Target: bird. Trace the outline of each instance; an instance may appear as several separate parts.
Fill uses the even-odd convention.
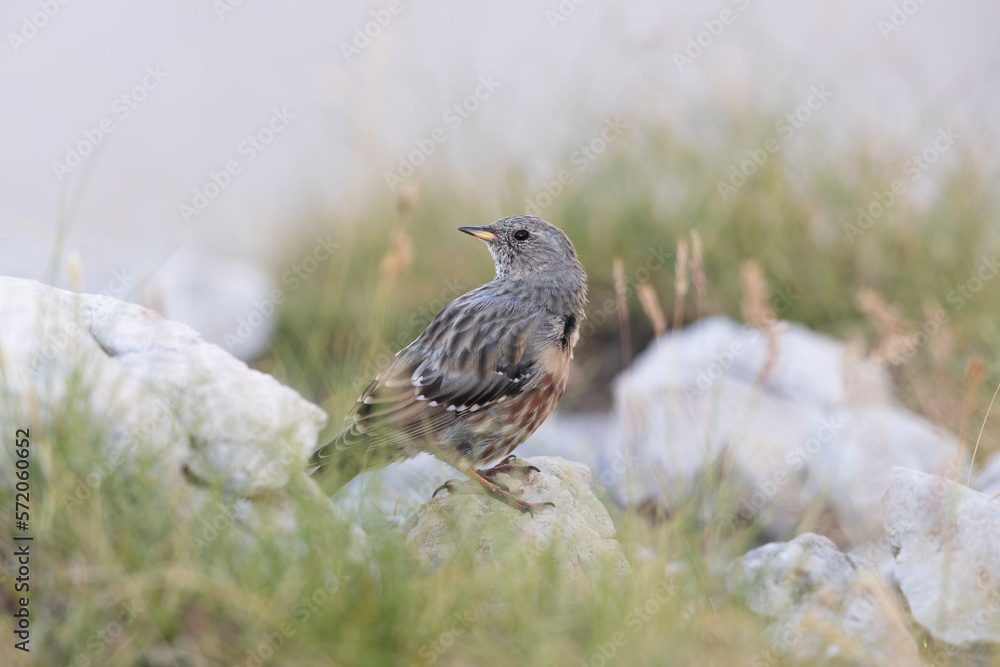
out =
[[[533,514],[536,507],[512,495],[507,488],[491,480],[498,472],[519,470],[529,475],[534,466],[512,466],[512,452],[530,436],[556,408],[566,388],[573,353],[585,315],[588,279],[569,237],[558,227],[537,217],[523,215],[499,219],[488,225],[457,228],[485,243],[496,266],[493,280],[457,297],[439,311],[424,331],[379,373],[360,396],[347,417],[341,434],[314,452],[308,464],[310,474],[331,496],[358,474],[429,452],[483,486],[487,492],[513,507]],[[478,467],[504,459],[489,470]]]

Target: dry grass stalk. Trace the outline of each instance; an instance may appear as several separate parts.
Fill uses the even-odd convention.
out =
[[[667,323],[665,315],[659,303],[657,294],[654,287],[647,283],[642,283],[637,286],[637,292],[640,303],[645,313],[653,326],[654,332],[657,338],[661,337],[666,331]]]
[[[392,235],[391,244],[379,263],[379,281],[376,296],[376,303],[384,309],[388,307],[388,302],[398,276],[404,273],[411,265],[413,256],[412,244],[408,235],[401,229],[396,229]]]
[[[410,182],[406,182],[401,188],[397,198],[397,209],[400,217],[404,218],[409,215],[416,203],[419,197],[419,187],[416,183]]]
[[[740,266],[740,276],[744,294],[741,304],[741,308],[745,321],[764,333],[767,339],[768,349],[768,356],[758,376],[757,381],[762,382],[769,376],[776,362],[779,354],[777,336],[774,326],[776,315],[769,303],[769,289],[761,267],[753,260],[744,260]]]
[[[408,235],[402,229],[398,229],[393,232],[391,245],[382,258],[379,265],[380,277],[383,281],[393,282],[399,275],[407,270],[412,262],[413,255],[412,244]]]
[[[612,268],[620,330],[622,361],[622,368],[627,369],[631,362],[631,348],[629,318],[627,306],[627,286],[623,263],[620,258],[614,258]]]
[[[681,328],[683,324],[683,319],[685,302],[688,291],[688,272],[689,254],[687,241],[683,239],[677,241],[677,262],[675,266],[675,297],[673,317],[671,325],[674,330]]]
[[[692,270],[693,282],[695,287],[696,303],[696,316],[700,321],[705,311],[705,302],[707,294],[707,282],[704,271],[703,252],[703,247],[701,238],[699,234],[696,230],[691,230],[691,237],[692,261]]]
[[[988,418],[998,394],[1000,391],[1000,385],[998,385],[989,405],[981,427],[971,459],[969,467],[969,471],[966,484],[968,487],[971,483],[971,476],[976,456]]]
[[[82,275],[83,271],[83,261],[80,253],[74,250],[69,253],[67,259],[67,277],[71,291],[79,292],[83,292],[83,279]]]
[[[878,332],[879,338],[878,345],[871,355],[872,362],[877,365],[887,365],[900,366],[905,360],[905,354],[910,345],[908,330],[902,316],[877,293],[871,289],[860,290],[856,297],[859,307]]]
[[[966,382],[966,389],[962,403],[959,432],[959,439],[953,471],[960,471],[961,454],[964,450],[968,434],[968,429],[976,404],[976,398],[987,376],[987,368],[985,362],[978,356],[974,356],[967,367],[965,376]]]

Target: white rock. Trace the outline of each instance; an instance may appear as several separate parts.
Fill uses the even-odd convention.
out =
[[[980,472],[973,480],[973,488],[992,498],[1000,494],[1000,452],[996,452],[987,459]]]
[[[896,578],[915,620],[939,640],[948,644],[962,646],[980,642],[1000,643],[1000,504],[989,497],[943,478],[895,467],[891,472],[891,481],[883,498],[885,530],[896,552]]]
[[[549,418],[515,453],[522,458],[537,456],[557,456],[584,464],[592,471],[596,490],[617,494],[629,466],[618,440],[619,436],[616,419],[611,413],[562,415],[557,413]],[[375,506],[385,518],[401,520],[413,513],[421,505],[430,499],[432,493],[446,480],[460,476],[454,468],[429,454],[421,454],[415,458],[359,475],[334,496],[334,504],[347,516]]]
[[[654,501],[670,510],[692,498],[711,469],[724,471],[726,497],[720,501],[734,511],[736,521],[758,520],[767,535],[788,534],[808,511],[823,508],[834,513],[838,525],[851,545],[877,540],[883,531],[877,510],[892,465],[903,465],[932,472],[945,472],[956,462],[957,440],[925,420],[892,404],[887,374],[864,361],[853,358],[844,344],[785,321],[777,323],[777,354],[768,373],[760,380],[770,354],[765,334],[717,316],[654,342],[618,380],[615,390],[624,458],[633,465],[623,479],[622,498],[631,505]],[[718,512],[719,494],[709,492],[705,512]]]
[[[750,610],[773,620],[769,630],[772,638],[770,647],[754,659],[753,664],[773,664],[784,656],[810,663],[822,658],[829,659],[843,658],[875,665],[921,665],[916,644],[905,628],[902,611],[886,593],[876,573],[862,568],[854,558],[841,552],[831,540],[807,532],[788,543],[771,543],[748,552],[741,560],[734,564],[727,583],[731,593],[743,595]]]
[[[615,528],[605,508],[592,492],[590,472],[585,466],[556,457],[537,457],[516,462],[537,467],[539,472],[530,472],[522,479],[501,473],[496,479],[528,503],[553,502],[555,507],[540,508],[532,514],[524,513],[474,489],[470,493],[464,485],[459,485],[453,493],[443,492],[420,508],[409,520],[406,527],[408,544],[418,558],[437,567],[454,553],[455,546],[475,539],[477,563],[486,564],[504,557],[511,548],[518,554],[552,554],[556,565],[570,586],[586,587],[598,576],[612,576],[623,586],[630,580],[631,570],[616,536]]]
[[[182,474],[221,485],[224,489],[245,496],[286,485],[290,475],[301,469],[326,419],[324,412],[269,376],[252,370],[220,348],[205,342],[190,327],[163,319],[153,311],[106,296],[75,294],[28,280],[0,278],[0,359],[2,371],[0,421],[5,430],[21,423],[29,406],[46,421],[55,418],[71,393],[85,397],[90,422],[106,429],[104,441],[110,464],[100,471],[78,470],[81,480],[95,474],[102,484],[120,464],[137,456],[155,456],[167,482],[186,483]],[[42,431],[52,433],[51,423],[42,425]]]

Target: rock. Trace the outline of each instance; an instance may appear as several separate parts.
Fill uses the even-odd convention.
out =
[[[534,456],[557,456],[584,464],[593,472],[595,491],[617,495],[629,467],[619,444],[617,422],[611,413],[562,415],[558,413],[551,416],[516,452],[522,459]],[[428,454],[421,454],[415,458],[359,475],[334,496],[334,504],[347,516],[374,506],[378,508],[383,516],[402,521],[420,507],[443,482],[458,475],[453,467]]]
[[[269,376],[251,369],[217,346],[207,343],[189,326],[165,320],[153,311],[103,295],[83,295],[52,288],[31,280],[0,278],[0,359],[3,376],[0,390],[0,424],[9,431],[27,417],[17,411],[32,405],[47,424],[37,424],[42,432],[53,433],[52,424],[69,399],[79,399],[86,407],[89,423],[104,429],[105,467],[77,473],[91,488],[108,480],[122,464],[139,456],[156,456],[166,483],[188,484],[190,478],[218,485],[241,498],[284,486],[295,471],[301,471],[326,419],[324,412]]]
[[[882,502],[886,533],[895,552],[896,578],[915,620],[937,639],[948,644],[965,647],[976,643],[1000,643],[1000,504],[989,496],[943,478],[908,469],[894,468]]]
[[[699,485],[720,469],[725,475],[725,499],[707,489],[704,513],[726,512],[734,523],[756,522],[769,537],[788,534],[806,514],[821,508],[831,514],[844,544],[858,545],[877,540],[883,531],[879,516],[880,499],[893,464],[934,472],[945,472],[956,461],[957,439],[892,403],[889,379],[883,371],[852,355],[844,344],[789,322],[776,323],[776,356],[771,359],[766,335],[722,317],[713,317],[655,342],[616,383],[615,394],[624,459],[631,464],[619,493],[632,506],[652,501],[669,510],[698,497]]]
[[[1000,494],[1000,452],[996,452],[987,459],[980,472],[973,480],[973,488],[992,498]]]
[[[500,473],[496,479],[529,503],[552,502],[556,507],[539,508],[533,515],[524,513],[478,491],[459,483],[455,493],[443,492],[420,508],[406,524],[407,543],[417,558],[436,568],[455,554],[455,545],[475,541],[477,563],[488,564],[510,555],[552,554],[555,565],[571,585],[585,590],[596,577],[611,576],[621,585],[627,585],[631,576],[631,569],[617,540],[614,526],[605,508],[591,491],[591,474],[585,466],[556,457],[533,457],[516,463],[538,467],[539,472],[529,472],[523,479]]]
[[[727,581],[730,592],[743,596],[749,609],[772,620],[769,630],[772,640],[769,648],[754,658],[753,664],[771,664],[786,656],[808,663],[821,659],[845,658],[855,664],[896,665],[921,665],[917,646],[905,627],[902,610],[885,592],[877,573],[863,568],[858,560],[839,551],[833,542],[822,536],[806,533],[787,543],[772,543],[750,551],[733,566]]]

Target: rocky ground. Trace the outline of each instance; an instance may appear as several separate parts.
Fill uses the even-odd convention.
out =
[[[770,649],[758,664],[782,660],[911,665],[989,660],[1000,641],[1000,457],[972,469],[956,438],[895,404],[886,373],[836,341],[792,324],[779,323],[765,331],[712,317],[654,343],[616,383],[614,413],[556,418],[518,452],[539,470],[500,479],[529,502],[553,502],[532,518],[460,485],[430,500],[430,492],[454,472],[426,456],[358,479],[333,500],[332,511],[348,514],[363,505],[379,507],[403,535],[413,558],[432,569],[460,556],[481,574],[512,557],[530,568],[532,554],[550,553],[564,579],[583,590],[597,580],[628,588],[633,572],[608,510],[638,510],[662,522],[693,506],[696,522],[721,522],[736,533],[751,531],[759,545],[743,555],[719,551],[704,572],[766,623]],[[209,487],[234,498],[232,518],[251,543],[261,523],[286,519],[289,495],[317,492],[303,476],[304,463],[326,421],[324,412],[265,374],[255,372],[187,327],[111,297],[73,294],[26,280],[0,278],[0,311],[19,315],[0,321],[3,433],[24,419],[48,429],[73,387],[83,381],[88,388],[87,418],[103,429],[107,468],[78,472],[92,490],[145,457],[155,459],[164,484],[186,488],[196,503]],[[0,481],[10,491],[14,478],[4,474]],[[358,524],[359,545],[368,538]]]

